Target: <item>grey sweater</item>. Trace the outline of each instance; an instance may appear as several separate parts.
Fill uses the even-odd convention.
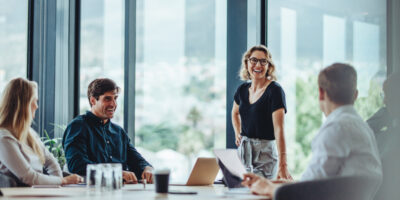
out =
[[[56,160],[50,152],[44,147],[43,143],[40,142],[40,145],[44,153],[46,163],[42,164],[39,158],[28,145],[24,144],[19,141],[6,129],[0,128],[0,172],[7,175],[13,175],[17,177],[20,181],[28,185],[60,185],[62,182],[62,172]],[[42,173],[45,168],[49,175]],[[34,129],[29,130],[34,132]]]

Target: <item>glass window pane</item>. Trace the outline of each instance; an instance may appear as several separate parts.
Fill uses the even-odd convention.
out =
[[[27,47],[28,5],[28,1],[16,1],[0,0],[0,91],[2,91],[7,83],[9,81],[13,78],[18,77],[26,77],[27,71]]]
[[[260,6],[260,2],[262,1],[256,0],[247,0],[247,48],[251,48],[251,47],[260,43],[260,25],[260,10],[261,12]]]
[[[323,121],[323,115],[318,105],[317,77],[320,69],[335,62],[344,62],[352,64],[356,68],[358,75],[358,84],[359,96],[355,106],[362,117],[366,119],[378,110],[382,105],[380,94],[382,83],[386,76],[386,1],[373,0],[366,3],[361,0],[356,0],[351,2],[343,0],[329,1],[306,0],[301,2],[294,0],[270,0],[268,6],[268,45],[277,66],[278,80],[285,90],[287,97],[288,112],[286,116],[285,127],[287,139],[288,158],[290,170],[297,178],[305,168],[310,157],[310,143]]]
[[[136,75],[135,136],[136,145],[141,153],[157,168],[167,167],[172,170],[171,178],[183,180],[188,177],[189,170],[198,156],[213,156],[211,149],[216,148],[225,148],[226,130],[226,30],[226,0],[208,0],[204,1],[190,0],[137,0],[137,36]]]
[[[81,36],[80,69],[80,112],[83,113],[90,108],[87,96],[87,88],[90,82],[97,78],[109,78],[115,81],[121,89],[117,102],[118,106],[114,115],[113,122],[123,126],[123,109],[124,69],[124,65],[123,61],[124,55],[124,0],[81,0]]]

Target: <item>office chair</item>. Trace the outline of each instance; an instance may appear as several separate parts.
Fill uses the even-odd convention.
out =
[[[0,173],[0,188],[5,187],[15,187],[17,186],[17,182],[12,178],[4,174]]]
[[[274,196],[274,200],[339,200],[368,200],[372,199],[377,190],[378,184],[379,182],[375,179],[369,177],[353,176],[349,176],[345,177],[339,177],[317,180],[311,181],[307,181],[284,185],[277,189]]]

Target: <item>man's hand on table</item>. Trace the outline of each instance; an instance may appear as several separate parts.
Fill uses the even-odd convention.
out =
[[[153,168],[149,166],[146,166],[142,174],[141,178],[146,180],[147,183],[153,183]]]
[[[267,196],[272,198],[276,189],[279,185],[272,182],[263,177],[258,176],[252,173],[246,173],[248,174],[244,174],[244,180],[242,183],[242,185],[249,187],[251,192],[254,194]]]
[[[138,183],[138,180],[136,176],[133,172],[127,171],[123,171],[122,173],[123,179],[126,184],[134,184]]]

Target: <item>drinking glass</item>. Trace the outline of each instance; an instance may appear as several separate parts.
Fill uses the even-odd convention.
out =
[[[122,171],[122,167],[121,163],[113,163],[112,165],[111,163],[112,173],[112,189],[114,190],[118,190],[122,188],[123,182]]]

